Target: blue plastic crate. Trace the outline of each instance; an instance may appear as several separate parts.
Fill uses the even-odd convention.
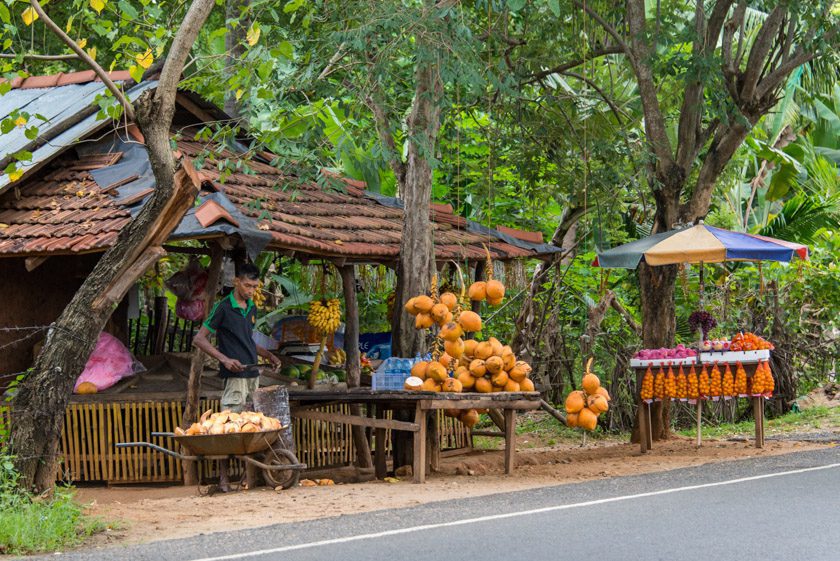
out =
[[[407,377],[410,375],[402,372],[375,372],[372,378],[372,390],[403,390],[404,383]]]

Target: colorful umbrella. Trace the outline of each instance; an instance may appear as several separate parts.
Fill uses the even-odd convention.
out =
[[[648,265],[655,266],[686,263],[711,263],[729,261],[770,261],[789,262],[796,256],[802,259],[808,259],[808,247],[803,245],[757,235],[721,229],[700,223],[691,227],[660,233],[598,253],[594,265],[609,268],[620,268],[635,269],[643,258]]]

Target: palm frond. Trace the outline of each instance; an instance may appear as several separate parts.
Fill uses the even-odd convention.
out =
[[[826,230],[840,230],[840,197],[835,196],[830,198],[824,199],[810,193],[801,192],[785,202],[779,213],[772,217],[770,221],[755,233],[784,240],[807,244],[813,243]]]

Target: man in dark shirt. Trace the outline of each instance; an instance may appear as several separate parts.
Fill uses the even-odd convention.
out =
[[[252,297],[259,284],[259,271],[254,265],[244,264],[239,267],[234,283],[234,288],[229,294],[218,301],[193,341],[195,346],[219,361],[219,374],[226,381],[221,400],[221,409],[240,413],[258,387],[259,371],[255,368],[245,368],[256,364],[258,355],[267,359],[276,367],[280,364],[279,358],[255,343],[252,338],[253,328],[256,321],[256,310]],[[224,460],[220,462],[220,490],[227,492],[229,487],[228,474],[228,461]],[[212,333],[216,336],[218,348],[212,345],[207,336]]]

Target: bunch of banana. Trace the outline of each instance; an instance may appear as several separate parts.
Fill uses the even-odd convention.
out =
[[[336,348],[330,353],[329,358],[329,364],[332,366],[344,366],[346,359],[346,352],[340,348]]]
[[[257,288],[254,293],[252,299],[255,305],[258,309],[262,309],[265,303],[266,297],[262,290],[264,282],[260,281]]]
[[[326,301],[318,300],[313,300],[310,305],[308,315],[308,323],[322,334],[333,333],[338,329],[341,319],[340,301],[336,299],[331,299]]]

